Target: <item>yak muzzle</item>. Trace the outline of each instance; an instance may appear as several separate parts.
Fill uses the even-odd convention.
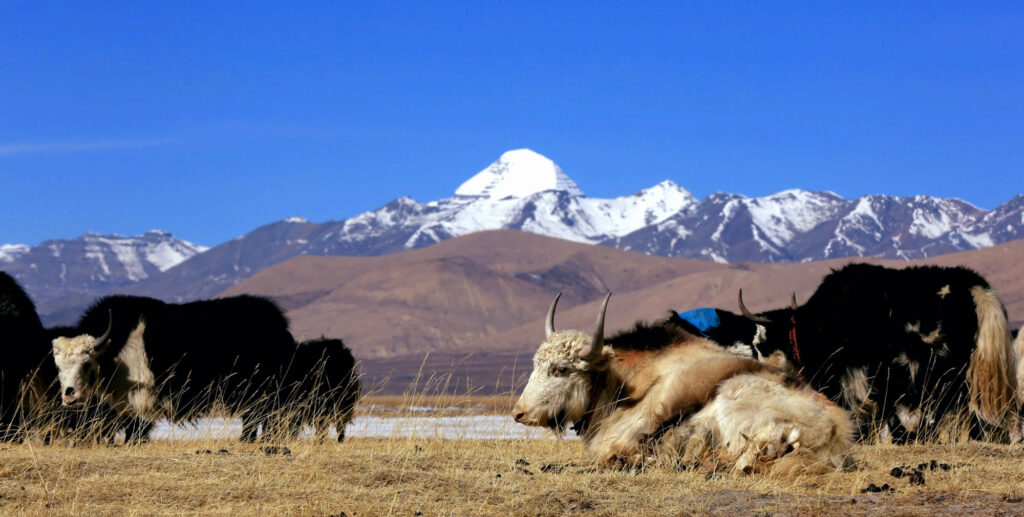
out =
[[[81,397],[79,392],[73,388],[69,387],[64,390],[64,392],[62,395],[62,406],[69,406],[76,405],[80,401]]]

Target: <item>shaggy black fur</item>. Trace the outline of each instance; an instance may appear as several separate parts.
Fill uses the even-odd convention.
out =
[[[947,411],[967,406],[967,387],[965,375],[975,343],[974,337],[978,324],[975,306],[971,291],[973,286],[990,287],[985,279],[971,269],[928,266],[894,269],[868,264],[851,264],[830,273],[807,302],[795,310],[787,308],[759,314],[773,321],[767,325],[767,340],[757,347],[765,357],[778,349],[803,372],[813,386],[833,400],[842,401],[842,376],[849,371],[863,367],[871,379],[870,397],[879,407],[872,417],[861,421],[862,432],[887,423],[896,440],[913,439],[894,414],[897,404],[913,409],[926,405],[936,420]],[[740,316],[721,311],[723,325],[718,335],[710,337],[724,346],[730,346],[738,339],[750,346],[756,331],[756,324]],[[921,339],[941,326],[941,339],[931,345]],[[789,336],[794,320],[798,345],[795,350]],[[908,363],[918,364],[918,371],[912,380]],[[949,286],[949,295],[939,296],[943,286]],[[908,331],[907,325],[915,326],[916,330]]]
[[[14,278],[4,272],[0,272],[0,350],[3,350],[4,357],[0,367],[0,441],[10,441],[20,437],[20,427],[30,408],[26,399],[26,382],[31,378],[34,371],[46,359],[49,348],[46,342],[43,328],[32,301]]]
[[[344,440],[345,426],[352,418],[355,406],[361,394],[361,386],[353,355],[340,339],[322,337],[315,340],[304,341],[298,345],[286,371],[281,396],[287,400],[286,407],[308,418],[313,415],[312,424],[325,435],[330,424],[337,426],[339,443]]]
[[[693,325],[681,319],[673,312],[668,318],[652,323],[637,321],[633,329],[621,332],[605,340],[606,344],[616,349],[645,350],[657,350],[694,339],[700,333]]]
[[[146,325],[143,337],[151,368],[156,377],[159,397],[174,399],[177,419],[189,419],[208,409],[214,399],[243,414],[243,440],[255,440],[256,426],[264,422],[277,407],[277,392],[284,368],[292,357],[296,344],[288,330],[288,322],[278,307],[268,299],[251,296],[240,296],[181,304],[168,304],[151,298],[116,295],[101,298],[84,314],[78,325],[78,332],[99,336],[106,330],[109,321],[113,322],[109,344],[99,358],[101,379],[110,379],[114,372],[114,359],[123,348],[130,333],[143,321]],[[152,423],[136,420],[127,423],[129,438],[145,438]]]

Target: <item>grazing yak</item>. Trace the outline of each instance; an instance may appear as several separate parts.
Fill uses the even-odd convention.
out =
[[[887,425],[895,442],[934,437],[942,417],[955,418],[965,405],[973,416],[970,433],[976,438],[1018,441],[1021,432],[1017,395],[1018,378],[1004,306],[984,278],[968,268],[927,266],[893,269],[867,264],[852,264],[830,272],[807,302],[798,306],[794,297],[790,307],[754,315],[747,310],[739,293],[741,316],[713,309],[717,322],[699,332],[733,352],[750,357],[782,359],[803,374],[816,389],[853,411],[861,436]]]
[[[5,441],[21,438],[20,430],[25,421],[33,416],[43,398],[46,387],[45,374],[38,374],[37,369],[46,362],[49,351],[45,344],[44,329],[36,312],[34,304],[14,278],[4,272],[0,272],[0,348],[5,356],[0,366],[0,440]]]
[[[72,427],[80,427],[83,423],[76,411],[63,411],[53,402],[56,394],[57,370],[51,357],[50,336],[60,332],[66,328],[44,329],[32,301],[15,279],[5,272],[0,272],[0,347],[4,352],[4,358],[0,365],[0,441],[13,441],[33,437],[48,440]],[[31,429],[38,434],[26,434],[26,428]]]
[[[534,356],[534,368],[512,414],[522,424],[549,427],[560,434],[569,423],[585,441],[592,458],[601,465],[636,465],[663,458],[693,462],[711,460],[743,472],[768,472],[784,474],[827,471],[846,465],[852,444],[852,427],[846,412],[797,379],[756,360],[735,356],[708,340],[694,335],[670,320],[651,325],[638,323],[635,329],[605,340],[603,326],[609,295],[604,300],[592,336],[575,330],[555,331],[554,318],[558,297],[551,303],[546,322],[546,338]]]
[[[361,394],[361,384],[355,366],[355,360],[351,352],[340,339],[322,338],[314,340],[303,341],[297,347],[284,375],[280,396],[285,409],[282,417],[289,432],[298,432],[298,424],[307,423],[313,427],[316,437],[322,440],[327,437],[329,426],[333,424],[337,430],[337,442],[343,442],[345,435],[345,426],[352,419],[355,406]]]
[[[145,441],[155,419],[189,420],[208,410],[215,400],[243,416],[242,441],[255,441],[259,424],[266,430],[280,403],[278,392],[284,367],[297,346],[288,330],[288,322],[278,307],[266,298],[240,296],[181,304],[171,304],[145,297],[115,295],[101,298],[80,319],[76,336],[54,338],[52,345],[64,406],[75,406],[95,396],[118,416],[127,441]]]

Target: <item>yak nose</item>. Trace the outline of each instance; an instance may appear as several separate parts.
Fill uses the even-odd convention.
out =
[[[525,415],[525,411],[520,410],[518,408],[514,409],[513,417],[516,422],[521,422]]]
[[[69,387],[64,390],[62,398],[63,405],[67,406],[75,403],[79,400],[79,395],[73,387]]]

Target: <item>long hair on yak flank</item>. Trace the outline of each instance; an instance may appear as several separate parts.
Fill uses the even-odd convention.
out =
[[[603,317],[609,297],[604,300],[594,335],[588,335],[576,330],[556,331],[554,327],[554,314],[561,292],[550,305],[545,329],[546,338],[533,357],[534,366],[526,386],[514,409],[514,418],[522,424],[544,426],[560,432],[570,423],[582,418],[587,410],[589,393],[594,381],[594,375],[602,369],[604,364]]]

